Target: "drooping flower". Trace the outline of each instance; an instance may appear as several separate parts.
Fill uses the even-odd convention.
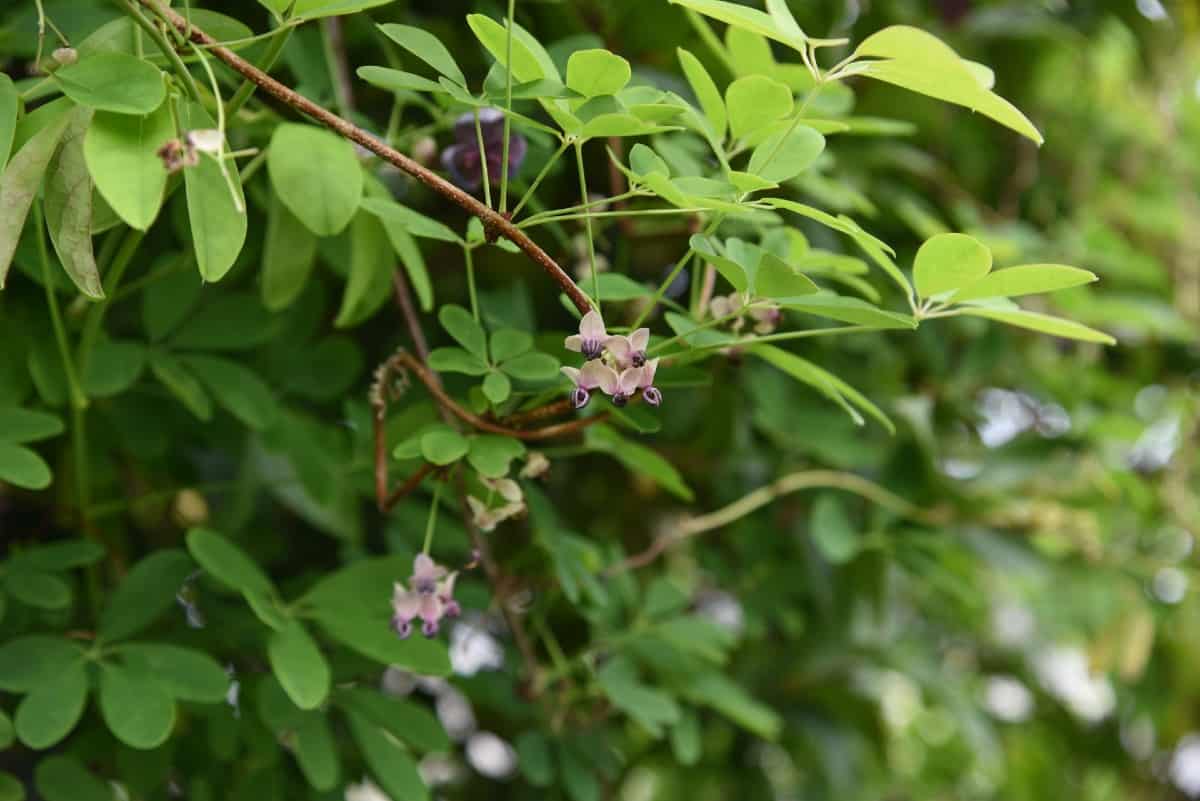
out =
[[[188,131],[185,137],[188,146],[196,151],[205,153],[215,156],[220,153],[223,145],[223,135],[219,129],[199,129]]]
[[[473,192],[482,186],[483,170],[479,140],[476,130],[474,111],[458,117],[454,130],[456,143],[443,151],[441,161],[454,183]],[[504,113],[497,109],[489,108],[478,111],[483,143],[483,152],[486,156],[489,182],[496,183],[501,181],[504,144]],[[523,161],[527,151],[527,142],[521,134],[511,131],[509,138],[508,159],[510,176],[516,173]]]
[[[560,367],[561,372],[576,385],[570,396],[576,409],[580,409],[587,405],[592,390],[597,389],[608,392],[604,387],[613,385],[617,378],[615,371],[600,360],[586,362],[582,370],[567,366]]]
[[[644,369],[639,367],[627,367],[618,375],[610,368],[609,372],[615,377],[615,381],[609,379],[605,386],[601,389],[611,396],[612,402],[616,407],[623,407],[636,392],[641,384]]]
[[[461,612],[460,606],[453,598],[454,585],[457,573],[447,571],[445,567],[438,565],[427,555],[423,553],[415,557],[413,572],[407,588],[402,582],[395,582],[392,603],[393,612],[392,627],[402,639],[410,636],[412,629],[411,621],[419,617],[422,621],[422,632],[427,638],[437,634],[442,617],[457,617]]]
[[[605,340],[604,346],[614,358],[621,369],[632,367],[642,367],[646,362],[646,348],[649,342],[650,332],[648,328],[639,328],[627,336],[621,335],[611,335]]]
[[[653,383],[660,359],[654,359],[649,361],[640,369],[640,373],[638,387],[642,392],[642,396],[646,403],[656,407],[660,405],[662,401],[662,396],[661,392]]]
[[[495,479],[482,476],[480,478],[481,483],[509,503],[522,503],[524,499],[523,492],[517,482],[508,478],[501,478]]]
[[[541,451],[531,451],[527,454],[525,464],[519,472],[519,478],[530,479],[540,478],[550,469],[550,461]]]
[[[510,502],[496,508],[490,507],[485,503],[474,496],[467,496],[467,502],[472,514],[472,518],[474,525],[484,532],[491,532],[503,522],[522,513],[527,509],[524,502]]]
[[[565,339],[565,347],[569,350],[582,353],[585,359],[589,361],[597,359],[603,354],[606,342],[609,338],[599,312],[592,310],[583,316],[580,322],[578,334],[569,336]]]

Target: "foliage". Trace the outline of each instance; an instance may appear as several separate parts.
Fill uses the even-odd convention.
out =
[[[0,512],[7,549],[0,570],[0,798],[98,798],[543,798],[1161,798],[1164,781],[1200,793],[1168,754],[1195,726],[1190,545],[1200,519],[1193,454],[1200,286],[1194,218],[1200,129],[1194,11],[1181,10],[1174,30],[1098,0],[1070,9],[948,1],[920,18],[901,0],[846,14],[842,4],[689,0],[451,5],[382,0],[203,2],[36,0],[0,17]]]

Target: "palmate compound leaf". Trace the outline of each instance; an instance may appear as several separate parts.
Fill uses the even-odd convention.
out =
[[[951,296],[952,303],[996,297],[1012,297],[1051,292],[1095,282],[1099,278],[1090,271],[1064,265],[1052,264],[1029,264],[1011,267],[993,272],[976,281],[966,284]]]
[[[965,286],[981,279],[988,274],[992,265],[992,254],[986,246],[972,237],[958,233],[937,234],[927,240],[918,251],[914,263],[914,281],[918,294],[922,297],[927,298]]]

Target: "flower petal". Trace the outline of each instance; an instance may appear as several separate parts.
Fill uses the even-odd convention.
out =
[[[587,313],[581,320],[579,330],[582,337],[588,339],[595,339],[603,341],[606,337],[606,332],[602,318],[597,311],[593,310]]]
[[[630,367],[622,371],[619,378],[618,389],[620,393],[628,396],[633,394],[639,387],[643,373],[642,368]]]
[[[630,334],[628,338],[633,351],[644,351],[649,344],[650,332],[648,328],[639,328]]]
[[[568,378],[575,386],[579,386],[581,382],[581,371],[577,368],[566,366],[560,367],[560,372]]]
[[[581,352],[582,350],[583,337],[579,335],[572,335],[565,338],[564,345],[566,349],[576,352]]]
[[[402,621],[406,621],[410,620],[418,615],[422,602],[422,596],[417,593],[406,592],[393,598],[392,603],[393,615],[398,619]]]
[[[587,363],[582,370],[582,381],[580,385],[588,389],[597,388],[610,395],[617,391],[619,384],[619,377],[615,370],[596,359]]]
[[[647,362],[641,369],[642,371],[639,387],[644,389],[653,385],[656,372],[660,359],[656,358]]]
[[[622,335],[612,335],[607,338],[604,343],[606,349],[610,352],[620,365],[624,366],[628,364],[634,350],[630,339]]]

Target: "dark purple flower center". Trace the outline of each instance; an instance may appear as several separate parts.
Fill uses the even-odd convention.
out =
[[[581,409],[586,406],[590,399],[590,391],[582,387],[576,387],[572,392],[570,397],[573,404],[576,409]]]
[[[619,392],[612,395],[612,403],[618,407],[623,407],[628,404],[629,397],[626,393]]]
[[[649,404],[656,407],[660,405],[662,401],[662,396],[660,390],[652,386],[643,390],[643,399]]]
[[[406,639],[412,634],[412,626],[410,621],[397,617],[392,618],[392,627],[400,639]]]
[[[436,590],[436,581],[428,578],[414,580],[413,585],[414,592],[424,595],[432,595]]]
[[[583,338],[581,345],[581,352],[585,359],[590,361],[598,358],[604,353],[604,345],[601,340],[592,338]]]
[[[630,358],[633,366],[639,368],[645,365],[646,361],[646,355],[645,351],[636,351],[631,354]]]
[[[435,621],[425,621],[422,626],[422,632],[425,637],[430,638],[434,637],[438,633],[439,627],[438,623]]]

